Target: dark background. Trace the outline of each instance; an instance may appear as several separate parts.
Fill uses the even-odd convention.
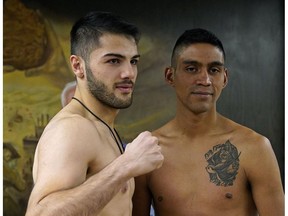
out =
[[[206,28],[216,34],[222,41],[227,54],[226,64],[230,72],[228,86],[224,91],[218,106],[219,112],[237,122],[251,128],[269,138],[272,144],[280,166],[282,176],[284,180],[284,0],[278,0],[190,0],[166,1],[162,0],[154,1],[118,1],[114,0],[102,1],[83,0],[79,1],[58,1],[54,0],[46,1],[37,1],[25,0],[24,3],[31,8],[39,8],[48,17],[64,16],[74,21],[89,11],[94,10],[110,11],[122,15],[130,21],[138,25],[145,37],[149,38],[149,43],[154,45],[147,54],[142,55],[141,62],[150,61],[149,66],[140,66],[137,86],[134,99],[134,103],[129,110],[121,111],[119,120],[128,124],[142,115],[150,116],[155,112],[163,112],[166,116],[160,116],[156,122],[144,124],[147,129],[154,129],[166,122],[174,114],[174,96],[171,89],[164,82],[163,68],[169,65],[171,51],[177,37],[186,29],[197,27]],[[152,93],[148,97],[145,93],[148,88]],[[124,128],[122,134],[126,132]]]

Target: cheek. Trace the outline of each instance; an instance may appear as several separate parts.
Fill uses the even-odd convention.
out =
[[[223,81],[222,83],[217,84],[219,85],[214,85],[214,90],[216,98],[216,101],[220,96],[224,87],[223,85]]]
[[[173,86],[175,90],[177,95],[180,97],[185,97],[185,98],[190,95],[192,86],[192,84],[187,81],[183,81],[179,82],[175,81]]]
[[[226,86],[224,78],[220,78],[222,79],[213,80],[213,83],[215,87],[221,91],[222,91],[222,89]]]
[[[136,80],[138,75],[138,69],[136,67],[134,74],[134,80]]]
[[[179,89],[177,90],[182,90],[186,89],[190,86],[191,86],[192,83],[191,82],[187,77],[187,79],[183,79],[178,77],[176,79],[175,77],[173,84],[174,88]]]
[[[174,81],[175,85],[181,86],[184,85],[182,86],[186,85],[185,86],[193,84],[195,81],[195,77],[191,75],[184,73],[179,74],[181,73],[177,74],[174,77]]]

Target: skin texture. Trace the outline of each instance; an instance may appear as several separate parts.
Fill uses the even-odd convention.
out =
[[[122,156],[108,128],[90,113],[76,100],[72,100],[69,104],[64,107],[51,121],[46,128],[37,146],[33,169],[33,176],[35,185],[31,194],[26,215],[28,216],[65,215],[74,216],[72,215],[126,216],[132,214],[132,197],[134,190],[134,177],[151,171],[162,166],[163,156],[156,137],[152,136],[148,131],[142,133],[126,147],[126,152]],[[93,78],[105,86],[106,95],[113,95],[117,100],[114,105],[118,106],[119,102],[124,103],[131,101],[133,86],[126,84],[127,80],[134,84],[137,76],[137,63],[140,57],[134,40],[125,36],[105,33],[100,39],[100,45],[90,55],[89,64],[81,58],[72,54],[70,60],[72,69],[77,79],[77,86],[74,96],[84,103],[89,109],[103,120],[112,128],[114,127],[114,120],[119,110],[95,98],[88,87],[87,74],[88,67]]]
[[[227,216],[254,216],[258,215],[265,216],[284,215],[284,195],[277,161],[270,143],[268,139],[252,130],[234,122],[216,112],[216,103],[228,81],[228,72],[224,65],[223,53],[216,47],[205,43],[198,43],[187,46],[178,56],[176,68],[169,67],[165,71],[165,78],[168,84],[174,88],[177,98],[177,109],[175,117],[165,125],[153,132],[158,138],[165,160],[161,168],[145,175],[135,178],[136,186],[135,193],[133,197],[133,216],[149,216],[149,209],[152,202],[157,216],[212,216],[216,215]]]

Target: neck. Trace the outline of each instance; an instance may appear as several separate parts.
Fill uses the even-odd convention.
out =
[[[109,130],[115,141],[118,147],[121,154],[123,154],[123,146],[122,141],[120,137],[114,127],[113,130],[105,121],[98,116],[92,111],[81,101],[77,98],[76,97],[72,97],[72,99],[76,100],[79,103],[92,115],[98,120],[104,124]]]
[[[185,112],[177,112],[176,115],[174,119],[175,124],[183,133],[188,134],[201,134],[206,133],[214,129],[217,124],[218,116],[219,115],[215,112],[207,112],[199,114],[196,114],[190,111],[185,110],[187,111]]]

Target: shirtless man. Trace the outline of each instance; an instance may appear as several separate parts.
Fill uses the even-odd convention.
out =
[[[117,216],[128,216],[132,214],[132,197],[134,190],[134,177],[151,171],[161,166],[163,159],[157,138],[147,131],[142,133],[126,147],[125,153],[120,138],[114,128],[114,120],[120,109],[130,106],[132,99],[133,86],[137,76],[137,64],[139,57],[137,46],[139,35],[137,28],[118,17],[109,13],[99,12],[92,12],[76,22],[71,31],[71,55],[70,60],[72,69],[76,77],[77,83],[74,99],[55,116],[47,126],[38,144],[35,154],[35,160],[33,170],[33,176],[35,184],[30,197],[26,214],[28,216],[78,216],[82,215]]]
[[[156,216],[233,216],[280,216],[284,215],[284,196],[278,164],[270,143],[268,139],[246,127],[238,124],[226,118],[217,112],[216,107],[217,100],[228,81],[228,72],[224,65],[225,54],[222,44],[212,33],[202,29],[193,29],[185,32],[177,41],[173,51],[171,65],[165,71],[165,78],[168,84],[175,89],[177,100],[177,109],[175,117],[162,127],[156,130],[153,135],[157,136],[165,159],[161,168],[150,173],[139,177],[135,179],[136,185],[135,194],[133,198],[133,216],[148,216],[151,203],[154,204]]]

